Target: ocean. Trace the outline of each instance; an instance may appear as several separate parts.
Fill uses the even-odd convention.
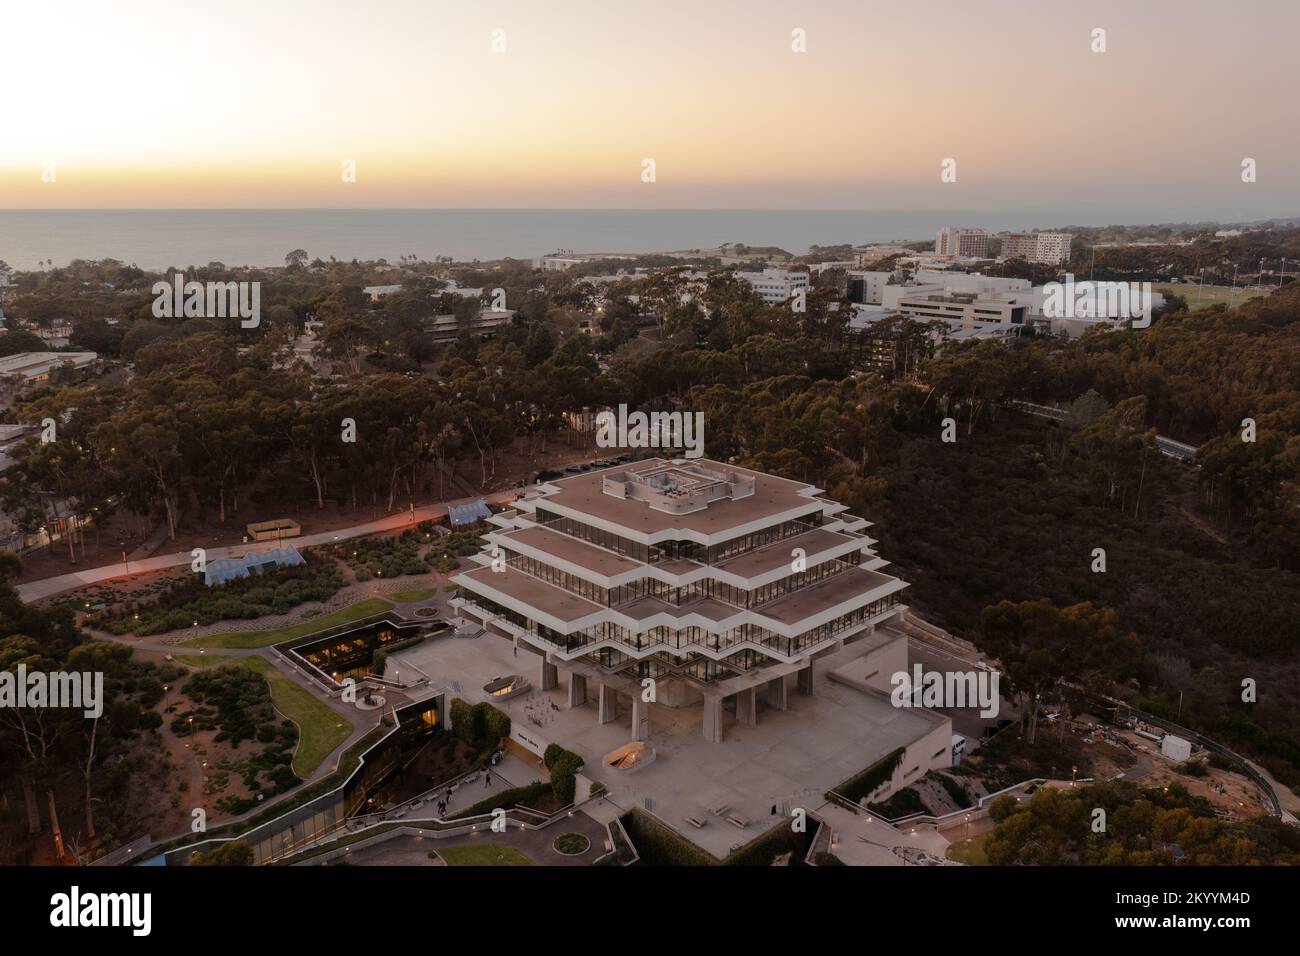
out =
[[[991,232],[1063,225],[1069,214],[1045,210],[985,212],[924,211],[527,209],[231,209],[227,210],[0,210],[0,259],[19,270],[37,269],[48,259],[60,267],[75,259],[113,258],[151,271],[221,262],[229,266],[282,266],[286,253],[301,247],[313,258],[364,259],[449,256],[459,261],[536,257],[557,251],[650,253],[688,250],[738,242],[753,246],[776,246],[801,255],[812,245],[930,239],[943,225],[979,226]]]

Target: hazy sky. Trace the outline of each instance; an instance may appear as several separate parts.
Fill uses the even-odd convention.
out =
[[[0,0],[0,207],[557,207],[959,209],[1048,206],[1079,211],[1130,209],[1139,218],[1244,218],[1300,215],[1300,127],[1295,93],[1300,4],[1294,0],[982,0],[767,2],[763,0],[468,0],[204,0]],[[957,182],[940,183],[940,162],[957,160]],[[1240,181],[1244,157],[1258,161],[1258,182]],[[1092,53],[1092,30],[1105,28],[1107,52]],[[806,30],[806,53],[791,51],[794,29]],[[356,160],[356,183],[340,179],[344,159]],[[656,182],[640,181],[645,157],[656,162]],[[492,49],[497,29],[504,31],[505,52]]]

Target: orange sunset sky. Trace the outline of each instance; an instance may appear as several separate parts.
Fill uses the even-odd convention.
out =
[[[989,208],[1043,204],[1087,210],[1090,204],[1143,203],[1199,218],[1300,215],[1300,123],[1296,122],[1294,59],[1300,4],[1287,0],[1156,2],[818,2],[498,2],[231,0],[218,4],[169,0],[44,0],[39,4],[5,0],[0,76],[7,94],[0,132],[0,208],[362,207]],[[940,183],[939,163],[956,158],[958,182]],[[1258,182],[1241,183],[1242,158],[1257,160]],[[1092,30],[1106,29],[1107,52],[1092,53]],[[656,182],[641,182],[642,159],[656,160]],[[806,31],[806,53],[790,49],[795,29]],[[355,160],[356,182],[342,182],[341,163]]]

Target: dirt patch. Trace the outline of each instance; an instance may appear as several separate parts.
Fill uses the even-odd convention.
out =
[[[1231,546],[1231,542],[1218,532],[1210,525],[1184,507],[1179,507],[1179,513],[1189,524],[1216,542],[1226,547]]]

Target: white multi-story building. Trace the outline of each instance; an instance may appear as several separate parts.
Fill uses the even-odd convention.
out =
[[[884,290],[899,273],[888,271],[852,271],[848,273],[849,299],[851,303],[867,305],[879,305],[883,303]]]
[[[1033,297],[1031,290],[1021,294],[983,297],[974,293],[913,292],[909,295],[902,296],[896,306],[899,313],[915,320],[944,319],[966,329],[974,328],[976,323],[1003,325],[1024,325],[1029,318]]]
[[[496,310],[482,308],[467,324],[463,324],[461,318],[454,314],[437,315],[423,321],[425,330],[434,341],[442,343],[454,341],[465,331],[482,338],[491,338],[503,326],[510,323],[517,310],[510,309]]]
[[[879,570],[888,563],[873,551],[867,521],[826,498],[816,486],[706,460],[652,459],[549,482],[490,520],[501,529],[490,533],[477,567],[451,578],[460,590],[452,605],[488,632],[538,656],[542,691],[558,688],[560,671],[567,673],[569,705],[576,708],[598,693],[597,723],[617,722],[620,699],[631,706],[631,738],[650,740],[652,707],[703,709],[699,725],[706,740],[722,742],[728,712],[744,725],[756,725],[762,706],[782,712],[795,706],[794,693],[813,694],[814,667],[838,652],[855,661],[854,679],[887,694],[891,674],[906,668],[907,640],[902,627],[904,581]],[[950,761],[944,719],[909,729],[892,746],[907,748],[906,770],[911,776]],[[656,685],[651,698],[643,692],[647,682]]]
[[[839,269],[847,271],[854,269],[857,265],[856,261],[829,261],[811,264],[808,267],[811,274],[820,275],[826,271],[832,269]]]
[[[535,261],[535,267],[544,271],[565,271],[589,260],[582,257],[559,256],[543,256]]]
[[[1116,311],[1117,303],[1104,295],[1094,297],[1098,315],[1048,315],[1045,306],[1049,293],[1049,286],[1031,287],[1025,280],[1007,280],[996,277],[966,276],[971,280],[984,280],[968,285],[932,283],[885,287],[883,309],[918,320],[945,319],[956,328],[968,331],[982,327],[1028,325],[1058,335],[1074,338],[1097,326],[1113,327],[1130,321],[1133,317]],[[1148,301],[1152,310],[1161,309],[1165,300],[1161,294],[1150,292]],[[1005,282],[1021,283],[1014,287],[1002,287]],[[945,280],[957,277],[942,275]]]
[[[916,271],[908,284],[886,284],[881,287],[880,304],[889,309],[897,310],[902,298],[932,295],[971,295],[988,298],[1011,294],[1028,292],[1031,288],[1029,280],[1024,279],[921,269]]]
[[[1029,280],[1021,278],[985,275],[980,273],[968,273],[919,269],[912,274],[912,280],[916,285],[937,284],[947,293],[972,293],[984,296],[1026,291],[1032,287]]]
[[[60,368],[84,369],[94,364],[97,359],[97,353],[85,351],[71,352],[43,351],[18,353],[0,358],[0,381],[9,382],[17,386],[43,383],[48,381],[52,372]]]
[[[985,229],[971,228],[943,227],[936,235],[934,254],[939,255],[967,258],[983,258],[987,256],[988,235]]]
[[[1032,263],[1059,265],[1069,260],[1072,241],[1072,234],[1048,232],[1012,234],[1002,241],[1001,259],[1022,259]]]
[[[736,272],[737,277],[749,282],[765,303],[770,305],[783,303],[793,297],[801,290],[806,292],[809,287],[809,273],[780,269],[768,269],[761,272]]]

